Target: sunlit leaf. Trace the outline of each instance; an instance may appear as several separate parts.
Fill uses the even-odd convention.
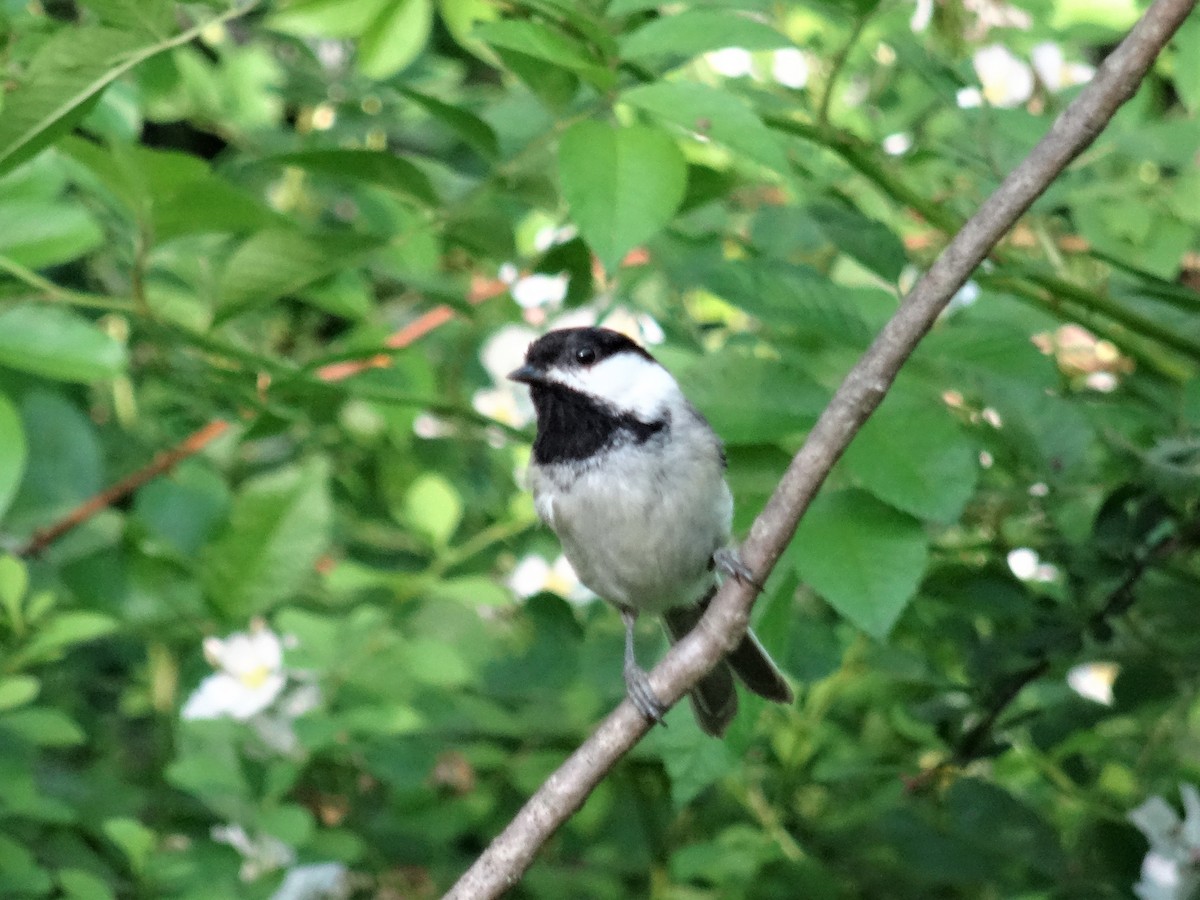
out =
[[[236,622],[243,622],[249,616],[261,613],[292,595],[314,577],[313,567],[329,542],[332,512],[328,488],[328,464],[315,458],[302,465],[280,469],[247,482],[235,497],[228,525],[203,554],[203,584],[211,602]]]
[[[813,503],[798,530],[792,551],[802,579],[859,629],[880,640],[886,637],[916,590],[928,560],[927,536],[915,520],[858,491],[823,492]]]
[[[117,375],[124,369],[126,362],[125,348],[93,324],[65,307],[45,305],[21,305],[0,311],[0,365],[61,381],[88,382]]]
[[[616,127],[601,122],[585,121],[576,124],[561,137],[559,151],[559,171],[563,192],[570,206],[572,216],[588,243],[608,268],[614,267],[626,252],[652,236],[670,220],[683,198],[686,181],[686,167],[682,156],[673,140],[663,132],[646,126]]]
[[[712,9],[690,9],[655,19],[628,35],[621,43],[622,57],[632,60],[642,60],[666,56],[694,56],[704,52],[729,47],[738,47],[748,50],[770,49],[793,46],[786,37],[764,22],[734,10]]]

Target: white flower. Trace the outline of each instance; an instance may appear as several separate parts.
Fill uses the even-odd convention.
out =
[[[526,309],[547,306],[557,307],[565,299],[569,285],[569,276],[564,273],[553,275],[535,273],[517,279],[510,287],[510,293],[519,306]]]
[[[472,404],[476,411],[498,422],[520,428],[532,420],[533,410],[527,391],[521,390],[512,382],[507,379],[507,374],[520,366],[529,345],[537,337],[537,333],[526,327],[512,324],[503,326],[486,340],[480,352],[481,363],[492,379],[493,386],[476,391],[472,398]]]
[[[731,78],[741,77],[752,74],[752,58],[750,52],[740,47],[727,47],[704,54],[704,59],[713,70],[724,77]]]
[[[1092,390],[1103,393],[1110,393],[1116,390],[1120,383],[1119,379],[1114,373],[1106,371],[1099,371],[1090,373],[1085,377],[1084,382],[1085,386]]]
[[[978,88],[972,87],[959,89],[956,93],[956,102],[959,108],[967,109],[970,108],[977,108],[983,105],[983,94]]]
[[[1010,551],[1007,557],[1007,562],[1010,569],[1017,578],[1023,580],[1030,580],[1034,574],[1039,561],[1038,554],[1030,548],[1019,548]]]
[[[916,0],[916,6],[910,21],[910,28],[915,33],[919,33],[925,31],[932,19],[933,9],[933,0]]]
[[[1091,662],[1074,666],[1067,672],[1067,680],[1069,687],[1082,697],[1107,706],[1113,705],[1114,701],[1113,687],[1120,668],[1113,662]]]
[[[211,665],[219,671],[206,677],[187,700],[181,713],[184,719],[209,719],[230,717],[243,722],[266,709],[278,696],[287,682],[282,663],[282,647],[279,637],[260,620],[252,623],[249,633],[237,632],[224,639],[214,637],[206,638],[203,643],[204,654]]]
[[[508,585],[518,597],[527,598],[543,592],[555,593],[571,602],[584,603],[595,599],[595,595],[583,585],[567,559],[562,554],[551,564],[541,557],[531,554],[520,560],[508,579]]]
[[[784,48],[772,52],[772,77],[775,82],[785,87],[793,89],[800,89],[806,86],[810,72],[807,58],[799,48]]]
[[[600,324],[604,327],[617,331],[626,335],[637,342],[644,345],[655,345],[663,343],[665,335],[660,325],[652,317],[645,313],[635,313],[624,307],[617,307],[610,312]]]
[[[1139,900],[1189,900],[1200,885],[1200,794],[1193,785],[1185,784],[1180,787],[1185,814],[1183,820],[1162,797],[1153,796],[1128,814],[1129,819],[1146,837],[1150,844],[1150,850],[1143,862],[1140,879],[1133,889]]]
[[[900,156],[907,152],[911,148],[913,143],[912,136],[906,133],[898,132],[885,137],[882,143],[882,147],[887,154],[894,156]]]
[[[973,65],[982,86],[982,94],[989,104],[1003,108],[1011,108],[1023,104],[1032,96],[1034,85],[1033,70],[1003,45],[993,44],[980,49],[974,54]]]
[[[573,224],[560,227],[552,226],[546,226],[538,230],[534,237],[533,244],[536,251],[543,254],[552,247],[569,241],[575,238],[579,232]]]
[[[996,0],[963,0],[963,7],[975,15],[976,20],[967,30],[964,36],[970,41],[981,40],[991,28],[1012,28],[1027,30],[1032,26],[1032,17],[1024,10]]]
[[[505,262],[498,271],[498,279],[509,286],[511,296],[523,309],[532,309],[545,306],[558,306],[566,296],[570,277],[564,273],[553,275],[538,273],[522,276],[516,265],[510,262]],[[571,230],[572,226],[560,230],[565,232]],[[552,241],[554,232],[550,232]]]
[[[1095,73],[1095,67],[1082,63],[1066,63],[1061,46],[1051,42],[1043,42],[1033,48],[1031,54],[1033,68],[1042,84],[1051,92],[1055,92],[1090,81]]]
[[[214,826],[209,833],[214,841],[230,845],[241,855],[243,860],[238,876],[245,882],[250,882],[271,871],[291,865],[295,860],[295,852],[290,846],[269,834],[262,834],[252,839],[243,827],[238,824]]]
[[[1019,580],[1026,581],[1051,582],[1057,580],[1059,573],[1058,568],[1052,564],[1042,563],[1038,554],[1032,548],[1018,548],[1008,552],[1007,561],[1010,570]]]
[[[309,681],[300,684],[281,696],[272,710],[263,711],[251,718],[250,723],[257,735],[264,745],[282,756],[303,758],[304,752],[294,727],[295,720],[318,707],[324,698],[316,682]],[[293,672],[294,677],[306,674]]]
[[[322,68],[330,72],[340,72],[345,68],[350,56],[349,42],[345,41],[322,39],[314,42],[316,57]]]
[[[351,887],[349,873],[345,865],[335,862],[327,862],[293,867],[287,872],[281,885],[271,896],[271,900],[343,900],[351,895]]]

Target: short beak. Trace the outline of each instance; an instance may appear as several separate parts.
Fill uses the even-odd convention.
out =
[[[545,380],[543,372],[536,367],[529,364],[525,364],[509,373],[507,377],[511,380],[527,384],[532,384],[539,383]]]

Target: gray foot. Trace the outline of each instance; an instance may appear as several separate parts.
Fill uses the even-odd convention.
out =
[[[650,685],[647,673],[637,664],[634,649],[634,627],[637,617],[637,612],[623,608],[621,612],[626,631],[625,655],[623,673],[629,699],[640,713],[651,721],[663,724],[663,717],[667,710],[666,705],[659,699]]]
[[[763,590],[762,584],[755,580],[751,571],[742,561],[737,551],[729,547],[723,547],[715,551],[713,555],[713,562],[719,571],[741,582],[752,585],[759,591]]]

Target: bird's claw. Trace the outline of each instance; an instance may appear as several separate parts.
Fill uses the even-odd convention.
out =
[[[752,571],[744,564],[735,548],[723,547],[715,551],[713,555],[713,561],[718,570],[740,582],[751,585],[761,592],[765,588],[754,577]]]
[[[665,725],[663,719],[668,707],[659,699],[650,684],[648,674],[638,666],[626,666],[624,670],[624,677],[628,697],[638,711],[650,721]]]

